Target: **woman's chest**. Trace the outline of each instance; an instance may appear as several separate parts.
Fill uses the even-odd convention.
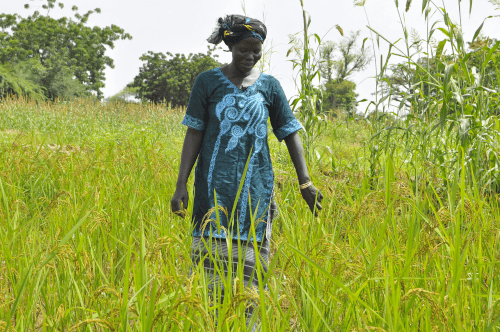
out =
[[[262,123],[266,123],[269,116],[269,108],[270,104],[269,99],[265,92],[260,90],[253,86],[243,92],[239,89],[220,89],[209,98],[208,107],[209,123],[213,122],[218,125],[223,132],[229,124],[232,127],[236,126],[241,127],[245,133],[254,134],[256,126]]]
[[[267,120],[269,116],[268,108],[270,104],[264,92],[258,90],[242,92],[239,88],[227,91],[223,91],[223,94],[218,95],[214,95],[209,104],[209,110],[208,129],[212,134],[211,136],[217,141],[227,154],[238,146],[254,146],[254,152],[260,151],[268,136],[267,127]]]

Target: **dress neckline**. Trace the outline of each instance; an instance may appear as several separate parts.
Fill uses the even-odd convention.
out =
[[[238,90],[242,92],[245,92],[250,90],[250,88],[254,87],[261,79],[264,73],[260,72],[259,76],[255,82],[251,85],[247,87],[245,87],[245,90],[243,90],[238,87],[232,82],[229,79],[223,72],[221,67],[218,67],[217,69],[220,73],[228,85],[229,83],[231,87]]]

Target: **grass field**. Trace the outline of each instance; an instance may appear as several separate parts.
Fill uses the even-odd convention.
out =
[[[0,102],[0,330],[33,331],[245,331],[244,310],[251,300],[260,303],[262,331],[498,331],[500,319],[499,223],[500,213],[497,197],[464,185],[463,175],[443,188],[431,167],[422,166],[421,176],[416,180],[400,168],[405,156],[384,157],[382,166],[374,178],[369,176],[365,147],[371,133],[370,125],[363,121],[350,123],[348,129],[340,118],[331,122],[320,145],[328,145],[333,152],[335,166],[325,157],[310,166],[313,180],[326,196],[320,218],[314,219],[299,195],[294,170],[285,147],[270,133],[270,147],[276,175],[276,188],[280,217],[274,223],[270,272],[266,276],[270,291],[244,290],[239,280],[227,286],[234,295],[221,304],[209,297],[204,276],[199,273],[190,274],[190,223],[170,213],[170,200],[174,191],[185,127],[180,124],[185,110],[156,106],[98,104],[86,101],[47,104],[11,99]]]

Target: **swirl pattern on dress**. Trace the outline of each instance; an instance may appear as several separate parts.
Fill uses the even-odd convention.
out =
[[[231,95],[229,95],[225,97],[226,99],[226,104],[227,106],[231,106],[235,105],[236,101],[234,97]]]
[[[240,126],[236,125],[232,128],[231,133],[234,137],[238,137],[238,138],[242,136],[244,132],[243,133],[243,129]]]
[[[238,117],[238,110],[234,107],[230,107],[226,109],[226,116],[229,121],[236,121]]]
[[[257,128],[256,132],[256,136],[260,138],[265,138],[267,135],[267,125],[265,124],[260,124]]]

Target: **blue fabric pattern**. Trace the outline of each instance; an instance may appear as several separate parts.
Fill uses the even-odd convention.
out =
[[[253,171],[253,167],[255,155],[260,152],[262,145],[262,140],[267,138],[267,115],[263,106],[264,97],[259,92],[249,96],[244,93],[238,93],[239,89],[234,86],[225,76],[219,68],[218,72],[225,84],[234,89],[234,93],[226,95],[221,102],[216,105],[216,115],[220,122],[220,129],[211,160],[208,177],[208,198],[214,197],[211,187],[213,172],[222,136],[230,131],[231,137],[224,152],[227,153],[234,149],[239,142],[240,138],[247,134],[254,134],[254,147],[247,171],[241,199],[239,204],[240,210],[239,218],[241,227],[245,219],[248,195],[248,189],[250,185]],[[237,125],[232,125],[242,120],[247,123],[244,128]],[[255,90],[255,86],[260,85],[259,79],[250,87],[251,92]],[[236,99],[240,99],[239,100],[236,106]]]
[[[233,239],[246,240],[251,238],[251,219],[249,210],[255,212],[255,226],[256,240],[261,241],[271,233],[271,224],[269,218],[269,209],[273,194],[274,178],[268,144],[267,120],[270,119],[274,132],[281,128],[281,138],[301,128],[300,124],[294,127],[290,125],[295,119],[284,94],[277,80],[270,75],[262,74],[256,82],[244,91],[237,88],[223,73],[221,69],[217,68],[199,75],[194,84],[183,124],[200,128],[202,123],[204,132],[195,172],[195,193],[193,208],[194,236],[211,236],[224,239],[231,231]],[[247,159],[249,163],[239,200],[236,202],[236,194],[240,185]],[[218,206],[224,208],[228,214],[219,211],[219,229],[216,224],[215,198]],[[230,225],[231,213],[235,206],[234,224]]]
[[[197,130],[202,131],[204,130],[206,126],[205,125],[202,121],[187,114],[186,114],[182,122],[182,124]]]
[[[274,131],[275,135],[280,142],[286,137],[292,133],[293,133],[301,129],[303,129],[302,125],[295,119],[285,125]]]

